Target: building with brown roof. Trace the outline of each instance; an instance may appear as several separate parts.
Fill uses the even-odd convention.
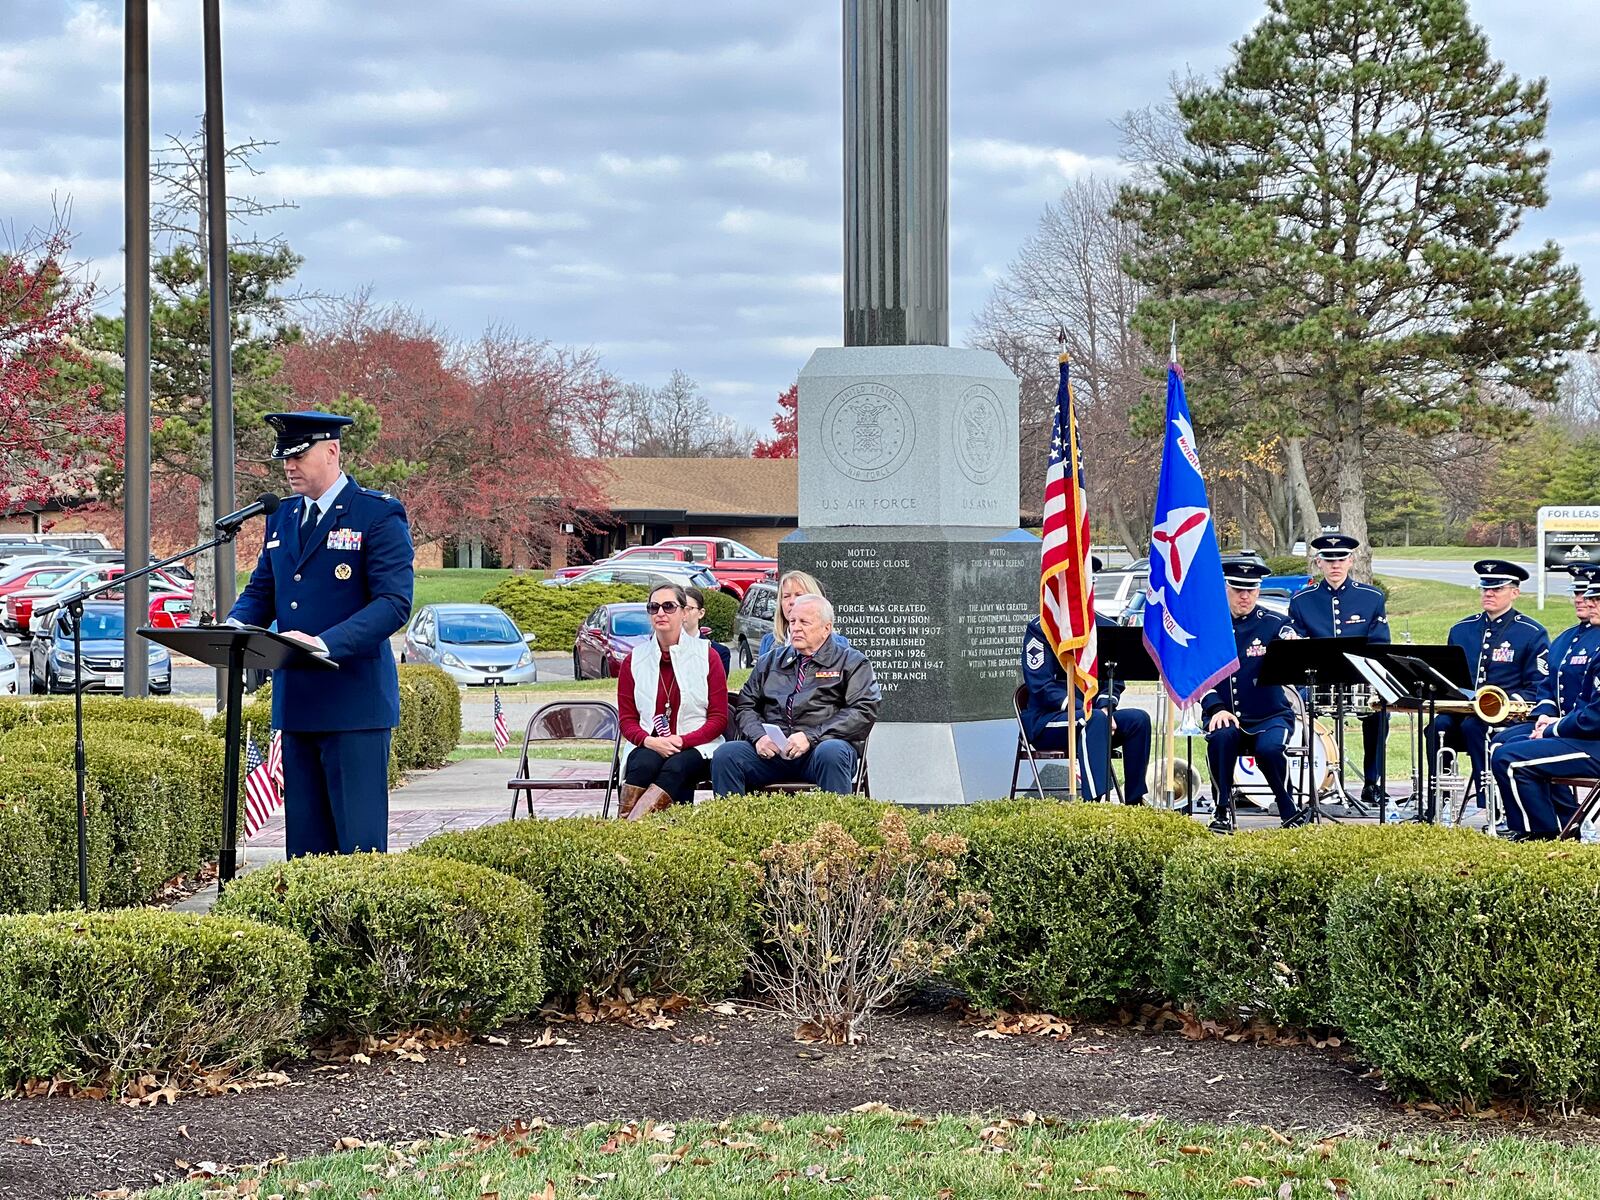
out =
[[[742,458],[616,458],[604,460],[606,507],[587,515],[594,531],[574,535],[583,549],[574,548],[573,558],[599,559],[630,545],[650,544],[670,536],[719,536],[737,540],[764,554],[776,556],[778,541],[798,523],[798,460]]]

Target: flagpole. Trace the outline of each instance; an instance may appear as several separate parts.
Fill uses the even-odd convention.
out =
[[[1162,687],[1167,693],[1165,732],[1167,753],[1166,760],[1165,805],[1170,812],[1175,806],[1176,723],[1178,706],[1171,696],[1163,679]]]
[[[1066,702],[1066,711],[1068,715],[1068,765],[1069,769],[1068,802],[1074,802],[1080,799],[1079,788],[1078,746],[1079,726],[1076,714],[1077,694],[1073,671],[1069,668],[1066,672],[1067,691]]]

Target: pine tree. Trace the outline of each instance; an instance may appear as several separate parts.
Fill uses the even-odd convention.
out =
[[[1182,161],[1157,168],[1155,183],[1124,189],[1120,210],[1139,225],[1144,240],[1129,269],[1154,292],[1139,311],[1141,333],[1159,346],[1176,320],[1192,387],[1202,401],[1223,391],[1285,437],[1306,436],[1306,457],[1326,455],[1343,528],[1366,541],[1367,491],[1363,463],[1370,445],[1397,429],[1428,438],[1456,429],[1482,433],[1513,429],[1526,421],[1527,401],[1552,398],[1566,351],[1582,347],[1594,333],[1577,274],[1551,242],[1521,253],[1508,246],[1526,211],[1546,204],[1545,82],[1522,82],[1489,56],[1485,35],[1469,21],[1463,0],[1269,0],[1266,16],[1234,48],[1234,59],[1215,85],[1188,84],[1177,99],[1188,145]]]

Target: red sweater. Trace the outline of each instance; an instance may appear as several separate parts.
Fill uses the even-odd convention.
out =
[[[678,728],[679,704],[672,704],[671,733],[682,735],[685,749],[706,744],[723,735],[728,725],[727,680],[720,658],[708,644],[707,709],[705,722],[698,728],[689,732]],[[635,699],[630,657],[621,666],[618,678],[618,707],[623,737],[633,745],[642,745],[650,731],[642,726]],[[669,654],[662,653],[659,666],[657,697],[651,716],[666,709],[669,699],[677,700],[680,696]]]

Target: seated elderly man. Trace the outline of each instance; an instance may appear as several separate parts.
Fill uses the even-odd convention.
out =
[[[736,700],[727,740],[712,756],[712,785],[716,795],[736,794],[780,782],[807,782],[832,793],[850,792],[858,759],[854,744],[864,741],[876,719],[882,695],[870,663],[859,651],[842,646],[833,637],[833,606],[821,595],[807,594],[796,599],[789,620],[789,644],[759,660]]]

